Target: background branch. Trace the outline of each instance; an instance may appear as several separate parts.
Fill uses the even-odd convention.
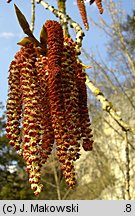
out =
[[[130,189],[130,161],[129,150],[128,137],[127,130],[125,133],[125,145],[126,159],[126,189],[127,199],[130,200],[131,200]]]
[[[102,107],[102,109],[108,112],[111,116],[120,126],[124,131],[131,131],[134,135],[135,133],[135,128],[130,127],[128,124],[123,121],[121,116],[117,114],[115,110],[114,111],[113,106],[111,102],[106,99],[104,95],[101,91],[101,90],[96,87],[87,75],[86,76],[86,84],[88,87],[96,97],[99,102],[101,103]]]
[[[31,10],[31,23],[30,28],[32,32],[34,32],[35,20],[35,0],[31,0],[31,7],[32,5]]]
[[[54,163],[53,168],[54,175],[56,186],[57,192],[58,200],[61,200],[60,185],[60,184],[57,173],[57,169],[56,168],[54,155],[52,155],[52,159]]]

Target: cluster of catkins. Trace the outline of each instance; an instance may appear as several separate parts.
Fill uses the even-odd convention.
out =
[[[86,29],[87,31],[89,28],[87,17],[87,14],[85,4],[85,0],[77,0],[78,9],[79,9],[81,17],[82,17],[83,22]],[[90,5],[94,3],[95,2],[98,8],[100,14],[102,14],[103,13],[102,0],[89,0]]]
[[[43,187],[40,181],[41,168],[45,163],[51,153],[53,146],[55,146],[55,150],[64,176],[67,183],[72,189],[76,183],[74,166],[74,162],[80,157],[80,146],[81,144],[86,152],[92,150],[92,144],[93,144],[87,105],[87,97],[85,81],[86,81],[85,74],[82,67],[82,64],[77,60],[75,47],[76,43],[69,37],[64,38],[61,25],[56,21],[52,21],[48,20],[44,26],[47,31],[47,51],[45,55],[40,48],[30,41],[23,45],[20,50],[16,53],[14,60],[11,63],[9,71],[9,90],[7,104],[7,122],[6,129],[9,142],[23,157],[26,163],[26,170],[29,176],[29,181],[33,190],[36,195],[40,193]]]

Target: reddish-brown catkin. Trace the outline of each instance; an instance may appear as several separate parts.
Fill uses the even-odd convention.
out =
[[[39,93],[38,82],[37,78],[35,65],[36,59],[36,53],[34,48],[32,44],[30,44],[20,50],[22,50],[22,55],[21,55],[23,62],[20,66],[21,68],[20,72],[21,74],[21,85],[22,97],[23,105],[22,122],[23,132],[22,130],[23,140],[23,155],[27,165],[27,170],[29,173],[29,181],[31,184],[31,188],[36,192],[34,192],[36,195],[39,194],[43,186],[39,183],[40,177],[41,160],[40,153],[41,146],[40,145],[41,133],[40,135],[41,128],[40,121],[41,117],[40,114],[39,97],[40,97]]]
[[[48,73],[49,73],[48,77],[49,95],[51,107],[51,112],[53,125],[57,147],[59,160],[62,165],[63,172],[66,179],[66,181],[72,188],[75,183],[75,180],[74,175],[73,166],[67,153],[68,153],[67,148],[69,148],[64,145],[64,137],[66,129],[65,112],[63,100],[64,102],[64,100],[62,80],[62,72],[61,64],[63,53],[63,41],[64,43],[62,28],[60,24],[58,22],[54,21],[47,21],[45,25],[47,29],[48,39]],[[67,145],[69,145],[68,142]]]
[[[27,165],[26,169],[29,175],[29,182],[31,183],[31,187],[36,195],[40,193],[43,187],[40,181],[41,167],[46,161],[52,150],[54,142],[56,141],[57,151],[57,155],[65,178],[68,185],[73,188],[76,183],[74,166],[74,162],[80,157],[80,143],[83,139],[83,147],[86,151],[91,150],[93,142],[91,139],[92,136],[90,126],[90,122],[87,105],[87,94],[85,82],[86,78],[81,64],[77,61],[76,52],[76,45],[71,38],[63,38],[62,26],[57,21],[48,21],[44,24],[47,31],[47,35],[48,49],[47,56],[44,56],[42,50],[30,42],[24,45],[16,55],[10,66],[9,85],[9,98],[7,102],[7,135],[10,139],[10,144],[14,146],[18,150],[22,149],[22,154]],[[22,130],[20,133],[20,121],[22,126]],[[85,1],[77,1],[83,3]],[[22,121],[19,120],[22,116]]]
[[[63,50],[63,34],[61,25],[58,22],[54,21],[47,21],[45,25],[46,29],[47,27],[48,45],[48,80],[49,96],[51,113],[52,119],[52,123],[54,130],[56,142],[59,141],[58,136],[62,137],[61,136],[63,132],[63,124],[62,126],[63,120],[63,116],[64,112],[63,101],[62,89],[61,82],[61,74],[62,70],[61,69],[61,58]]]
[[[77,0],[77,3],[80,13],[81,16],[85,27],[87,31],[89,28],[87,17],[87,14],[85,5],[84,0]]]
[[[42,110],[41,108],[42,116],[41,120],[42,130],[42,149],[41,151],[42,163],[45,163],[47,159],[51,152],[54,142],[54,130],[52,126],[52,121],[50,109],[49,95],[48,82],[48,59],[46,56],[40,55],[37,60],[36,64],[36,68],[38,80],[40,85],[40,89],[39,90],[41,96],[41,100]]]
[[[69,150],[69,154],[72,159],[75,160],[79,157],[79,153],[80,149],[79,150],[80,144],[79,146],[80,134],[80,130],[79,113],[78,88],[77,90],[76,75],[75,75],[77,68],[77,64],[76,55],[75,44],[71,38],[65,38],[64,43],[63,55],[62,60],[62,71],[63,69],[62,78],[63,92],[64,98],[65,118],[67,134],[68,134]]]
[[[94,3],[95,2],[97,6],[100,13],[101,15],[103,13],[102,0],[90,0],[90,5]]]
[[[22,104],[21,100],[20,83],[20,69],[19,65],[20,61],[20,52],[21,54],[20,50],[15,56],[15,58],[11,63],[9,71],[9,81],[8,79],[9,89],[8,98],[6,108],[7,106],[7,121],[6,128],[7,136],[9,139],[9,144],[13,146],[17,151],[21,149],[21,142],[20,123]]]
[[[92,150],[93,144],[92,136],[90,126],[90,121],[88,112],[87,101],[87,91],[85,82],[86,80],[85,72],[84,72],[81,64],[79,63],[78,62],[77,73],[77,84],[79,92],[79,102],[80,116],[81,130],[83,141],[83,146],[84,150],[88,151]]]
[[[104,13],[103,12],[102,4],[102,0],[95,0],[95,2],[99,10],[100,14]]]
[[[74,161],[78,159],[79,158],[80,144],[80,129],[78,99],[78,91],[76,83],[76,78],[75,74],[77,69],[76,52],[75,48],[75,44],[71,38],[65,38],[64,41],[64,46],[62,60],[62,82],[63,96],[65,124],[65,131],[63,137],[63,142],[61,146],[58,146],[58,150],[57,155],[59,156],[59,160],[64,162],[63,163],[62,168],[67,184],[69,184],[72,189],[76,183],[75,176],[74,165]]]

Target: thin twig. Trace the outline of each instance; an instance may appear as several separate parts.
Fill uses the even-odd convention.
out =
[[[118,21],[118,12],[117,12],[117,17],[115,17],[116,15],[115,15],[116,13],[113,13],[112,9],[116,11],[119,11],[117,9],[117,8],[114,2],[110,1],[108,5],[108,11],[110,12],[111,18],[113,22],[115,34],[118,36],[119,41],[121,45],[121,51],[122,49],[128,61],[129,65],[132,69],[133,76],[135,77],[135,66],[134,61],[133,61],[128,49],[127,49],[124,37],[121,30],[121,27]]]
[[[58,200],[61,200],[60,185],[58,178],[57,173],[57,172],[55,164],[55,162],[53,168],[54,173],[54,177],[55,179],[57,192]],[[54,160],[54,155],[52,155],[52,157],[53,163],[55,159]]]
[[[128,124],[123,121],[121,116],[117,114],[115,110],[114,111],[113,106],[111,102],[109,101],[108,100],[101,91],[101,90],[96,87],[93,83],[88,76],[87,74],[86,76],[86,84],[91,91],[96,97],[99,102],[101,103],[102,107],[102,109],[108,112],[111,116],[120,126],[124,131],[129,131],[133,133],[134,135],[135,133],[135,128],[130,127]]]
[[[129,151],[129,147],[128,140],[127,131],[125,131],[125,145],[126,159],[126,189],[127,199],[130,200],[131,200],[130,189],[130,160]]]
[[[133,102],[126,92],[121,84],[118,79],[116,75],[115,76],[115,71],[109,68],[105,63],[100,55],[100,53],[98,53],[98,57],[99,55],[101,62],[102,60],[102,65],[105,67],[103,68],[107,70],[105,71],[110,71],[116,82],[118,83],[119,87],[121,90],[123,94],[124,96],[125,94],[125,96],[128,100],[129,101],[131,106],[135,109],[135,106]]]
[[[103,117],[104,120],[109,126],[111,128],[122,138],[125,139],[125,137],[116,129],[104,118]],[[128,142],[132,149],[135,150],[135,148],[132,143]]]
[[[68,190],[67,190],[62,198],[62,200],[65,200],[68,195],[71,191],[71,189],[69,187]]]
[[[35,20],[35,0],[31,0],[31,7],[32,5],[31,12],[31,23],[30,28],[32,32],[34,32]]]
[[[91,59],[93,61],[96,66],[97,64],[97,67],[101,69],[101,71],[104,75],[105,78],[108,82],[114,91],[116,90],[116,86],[115,88],[110,78],[103,67],[101,67],[103,66],[99,64],[94,58],[95,57],[89,56],[89,55],[83,47],[82,50],[82,51],[85,56],[87,59],[88,60],[90,61]]]
[[[54,188],[56,188],[56,185],[53,184],[44,180],[45,184],[47,184],[53,187]]]

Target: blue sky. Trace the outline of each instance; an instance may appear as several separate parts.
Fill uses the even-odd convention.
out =
[[[9,4],[6,3],[6,0],[1,0],[0,7],[0,101],[2,101],[4,105],[6,104],[8,88],[8,81],[7,79],[8,75],[8,71],[10,63],[14,57],[15,53],[20,49],[17,43],[19,41],[25,36],[22,31],[17,20],[14,10],[14,3],[18,4],[17,5],[24,14],[29,22],[30,22],[31,13],[31,9],[30,0],[14,0]],[[90,30],[87,32],[85,32],[85,37],[83,43],[83,47],[89,52],[91,48],[95,51],[97,46],[102,48],[102,52],[104,56],[106,55],[105,50],[103,44],[106,42],[106,38],[104,34],[93,26],[90,26]],[[36,22],[34,35],[38,38],[39,36],[40,29],[47,19],[56,19],[55,16],[41,6],[36,4]],[[76,5],[75,0],[67,0],[67,10],[72,19],[78,22],[82,25],[82,22]],[[135,1],[131,0],[130,1],[124,0],[122,2],[123,8],[128,14],[132,14],[133,6],[135,5]],[[97,20],[100,16],[94,4],[90,7],[88,3],[87,10],[88,15]],[[56,0],[46,0],[49,4],[56,6]],[[103,19],[108,19],[107,13],[105,11],[103,15]]]

